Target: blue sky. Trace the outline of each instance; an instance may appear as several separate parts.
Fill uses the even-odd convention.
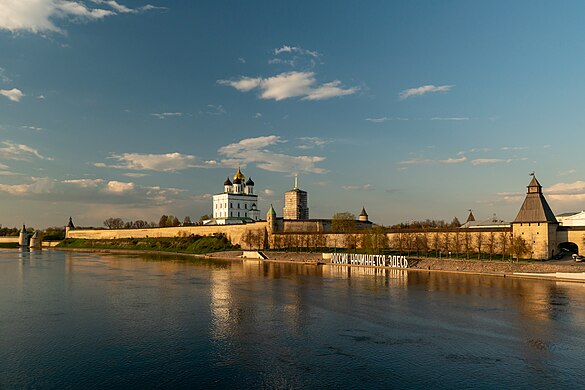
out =
[[[373,221],[387,225],[414,219],[465,219],[470,208],[479,220],[496,215],[511,221],[520,207],[531,172],[535,172],[555,213],[585,209],[583,134],[585,126],[585,4],[574,0],[558,3],[539,1],[285,2],[263,1],[237,2],[62,0],[0,0],[0,223],[4,226],[30,225],[41,227],[65,224],[70,214],[78,225],[100,226],[107,217],[156,221],[163,213],[196,218],[211,211],[211,195],[221,191],[223,181],[241,165],[245,175],[253,177],[263,213],[273,204],[281,215],[284,191],[291,189],[294,173],[299,174],[300,187],[308,191],[311,217],[327,218],[340,211],[359,212],[364,205]]]

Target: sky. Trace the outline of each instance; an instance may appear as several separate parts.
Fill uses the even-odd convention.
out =
[[[295,174],[299,175],[299,187],[307,191],[311,218],[329,218],[338,211],[358,214],[364,206],[373,222],[386,225],[421,219],[465,220],[470,208],[478,221],[495,215],[511,222],[522,204],[531,171],[535,173],[555,214],[585,209],[584,147],[585,113],[585,3],[578,1],[322,1],[60,0],[0,0],[0,225],[10,227],[27,224],[39,228],[65,225],[70,215],[79,226],[102,226],[106,218],[157,221],[163,213],[194,219],[211,212],[211,196],[223,191],[223,182],[241,166],[245,176],[253,178],[262,216],[272,204],[281,217],[284,192],[292,188]]]

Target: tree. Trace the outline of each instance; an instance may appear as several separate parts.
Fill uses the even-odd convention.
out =
[[[458,231],[457,230],[454,234],[453,244],[453,248],[455,252],[457,257],[459,257],[459,254],[461,246],[461,241],[460,232]]]
[[[478,260],[480,259],[481,255],[481,251],[483,243],[483,235],[480,231],[476,236],[476,245],[478,253]]]
[[[454,217],[450,225],[450,227],[454,227],[457,228],[461,226],[461,224],[457,217]]]
[[[114,218],[112,217],[107,219],[102,223],[109,229],[122,229],[124,226],[124,221],[120,218]]]
[[[378,254],[382,250],[388,248],[388,238],[386,234],[385,228],[381,226],[374,226],[366,231],[366,233],[362,235],[362,245],[368,254]]]
[[[466,256],[468,260],[469,258],[469,253],[472,247],[472,237],[470,232],[468,231],[466,231],[464,235],[464,247],[466,252]]]
[[[204,223],[202,222],[206,220],[213,219],[207,214],[202,215],[199,219],[198,221],[200,224]]]
[[[517,236],[513,238],[512,243],[512,252],[516,258],[517,259],[521,258],[523,255],[531,252],[531,248],[529,244],[521,237]]]
[[[192,224],[191,220],[189,216],[186,216],[183,221],[183,226],[191,226]]]
[[[168,216],[166,215],[162,215],[159,220],[159,227],[166,227],[167,225]]]
[[[506,253],[507,255],[508,245],[508,237],[506,233],[505,232],[501,232],[500,235],[500,247],[502,255],[502,259],[505,259]]]
[[[147,221],[143,220],[136,220],[134,223],[134,228],[144,228],[148,227],[149,223]]]
[[[349,233],[355,230],[356,226],[355,214],[348,212],[341,212],[333,215],[332,220],[332,231],[339,233]]]
[[[489,259],[491,260],[495,249],[496,243],[497,242],[495,232],[490,232],[488,236],[487,244],[489,255]]]

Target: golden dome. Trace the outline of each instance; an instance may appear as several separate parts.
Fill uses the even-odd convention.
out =
[[[234,182],[236,179],[240,179],[243,182],[245,180],[245,176],[241,173],[240,167],[238,167],[238,171],[236,173],[233,178]]]

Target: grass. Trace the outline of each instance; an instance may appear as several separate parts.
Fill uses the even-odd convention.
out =
[[[233,250],[239,249],[239,246],[234,246],[224,235],[204,236],[192,235],[185,237],[161,238],[145,238],[103,239],[99,240],[87,239],[67,239],[56,246],[60,248],[97,249],[114,249],[137,250],[186,253],[191,254],[201,254]]]

